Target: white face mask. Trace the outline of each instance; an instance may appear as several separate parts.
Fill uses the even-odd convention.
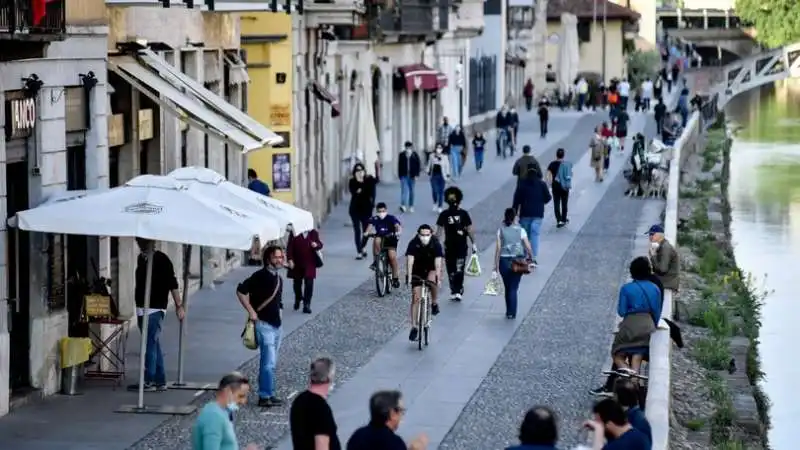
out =
[[[650,245],[653,250],[655,250],[659,248],[660,244],[659,242],[651,242],[651,244]]]
[[[419,238],[422,244],[424,245],[428,245],[431,239],[431,235],[423,236],[420,235]]]
[[[387,217],[388,213],[386,212],[381,212],[377,214],[380,219],[383,219]]]
[[[441,149],[443,148],[436,148],[435,152],[438,154],[441,154],[443,150]]]

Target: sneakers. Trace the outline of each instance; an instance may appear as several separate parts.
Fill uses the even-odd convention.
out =
[[[414,212],[414,208],[415,207],[411,206],[408,208],[408,212],[412,213]]]
[[[462,295],[459,293],[453,293],[452,295],[451,293],[450,299],[451,301],[460,302],[462,299]]]
[[[293,310],[296,311],[298,311],[300,309],[301,301],[297,300],[296,299],[293,306]]]
[[[438,315],[440,311],[439,305],[435,303],[431,305],[431,311],[434,316]]]
[[[433,213],[434,212],[437,212],[439,208],[437,204],[436,206],[435,203],[432,208]]]
[[[400,287],[400,283],[399,278],[393,278],[392,281],[392,287],[395,289],[399,289]]]
[[[436,207],[436,212],[440,213],[444,210],[443,209],[442,207],[438,207],[437,209]]]
[[[163,392],[168,390],[167,385],[165,384],[145,383],[143,389],[144,392]],[[127,390],[132,391],[139,391],[139,384],[132,384],[127,387]]]
[[[604,385],[593,389],[590,389],[589,392],[592,395],[602,397],[608,397],[613,396],[613,393],[606,390]]]
[[[258,406],[267,408],[276,407],[282,406],[284,402],[280,399],[274,396],[267,398],[259,398],[258,402]]]
[[[406,212],[406,210],[407,210],[405,206],[400,206],[400,208],[399,208],[401,212]]]
[[[367,256],[365,255],[367,254],[359,252],[361,253],[357,253],[356,260],[362,260]]]
[[[409,334],[409,341],[416,341],[419,335],[419,331],[417,327],[412,327]]]
[[[556,227],[559,228],[563,228],[565,226],[565,222],[562,222],[558,221]]]
[[[307,305],[303,307],[302,312],[305,314],[311,314],[312,312],[311,307]]]

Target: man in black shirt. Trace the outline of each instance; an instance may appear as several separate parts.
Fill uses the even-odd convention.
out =
[[[422,282],[412,278],[415,276],[422,279],[431,281],[439,285],[441,281],[441,269],[444,253],[441,245],[436,238],[430,225],[424,224],[418,228],[418,234],[409,242],[406,253],[407,259],[406,269],[407,285],[410,281],[412,288],[412,302],[410,310],[412,327],[409,336],[409,340],[413,341],[417,340],[419,329],[416,320],[419,308]],[[439,307],[437,303],[437,289],[432,287],[430,291],[431,311],[433,315],[439,314]]]
[[[138,326],[142,331],[145,316],[148,321],[145,356],[144,391],[167,391],[163,352],[160,345],[160,335],[170,296],[172,296],[176,309],[176,313],[179,320],[183,320],[184,314],[174,268],[168,256],[160,251],[153,249],[154,242],[140,237],[136,239],[140,250],[135,271],[135,300]],[[149,250],[152,250],[152,275],[149,305],[144,305]],[[131,390],[138,390],[139,385],[135,384],[127,387]]]
[[[658,102],[654,109],[654,117],[656,122],[657,128],[657,134],[661,135],[663,128],[663,122],[665,118],[666,114],[667,108],[663,101],[662,97],[658,97]]]
[[[422,450],[427,447],[428,441],[426,435],[421,435],[416,438],[407,446],[403,440],[396,432],[406,411],[402,401],[402,394],[398,391],[379,391],[372,395],[369,402],[370,412],[370,424],[356,430],[347,442],[346,450]]]
[[[448,205],[448,209],[444,210],[439,216],[436,223],[437,227],[436,234],[440,239],[443,231],[445,237],[444,246],[445,264],[449,280],[452,301],[461,301],[464,290],[464,273],[468,249],[468,238],[472,244],[472,253],[477,253],[471,217],[467,211],[460,208],[460,204],[463,199],[463,192],[457,187],[453,186],[445,190],[445,199]]]
[[[334,367],[333,361],[326,357],[321,357],[312,362],[309,375],[310,383],[309,389],[298,395],[292,403],[289,421],[293,446],[293,450],[342,450],[337,434],[337,428],[332,411],[326,399],[333,385]]]
[[[275,396],[275,369],[278,353],[282,338],[282,291],[283,281],[279,273],[284,261],[284,252],[279,246],[270,246],[265,249],[262,260],[265,266],[252,274],[237,287],[237,295],[238,299],[255,325],[260,355],[258,397],[258,405],[264,407],[280,406],[284,403]]]
[[[625,109],[621,109],[614,119],[615,123],[615,134],[619,141],[619,151],[624,153],[624,147],[628,132],[628,125],[630,118],[628,114]]]

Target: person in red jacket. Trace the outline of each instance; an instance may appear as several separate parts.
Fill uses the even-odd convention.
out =
[[[294,296],[295,296],[294,307],[295,311],[299,310],[302,301],[303,313],[311,314],[310,304],[313,296],[314,281],[317,270],[322,264],[321,250],[323,246],[317,230],[312,230],[296,234],[292,232],[287,247],[287,262],[288,270],[287,277],[293,280]]]
[[[603,122],[601,128],[601,137],[607,142],[603,166],[605,171],[609,170],[610,162],[610,145],[609,141],[615,134],[614,130],[607,122]]]

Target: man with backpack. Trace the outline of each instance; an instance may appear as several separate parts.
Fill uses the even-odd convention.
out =
[[[572,163],[564,160],[565,152],[564,148],[559,148],[556,153],[556,159],[549,164],[547,170],[547,178],[551,185],[555,216],[557,223],[557,228],[564,227],[569,221],[567,214],[568,208],[569,192],[571,188],[572,174]]]

